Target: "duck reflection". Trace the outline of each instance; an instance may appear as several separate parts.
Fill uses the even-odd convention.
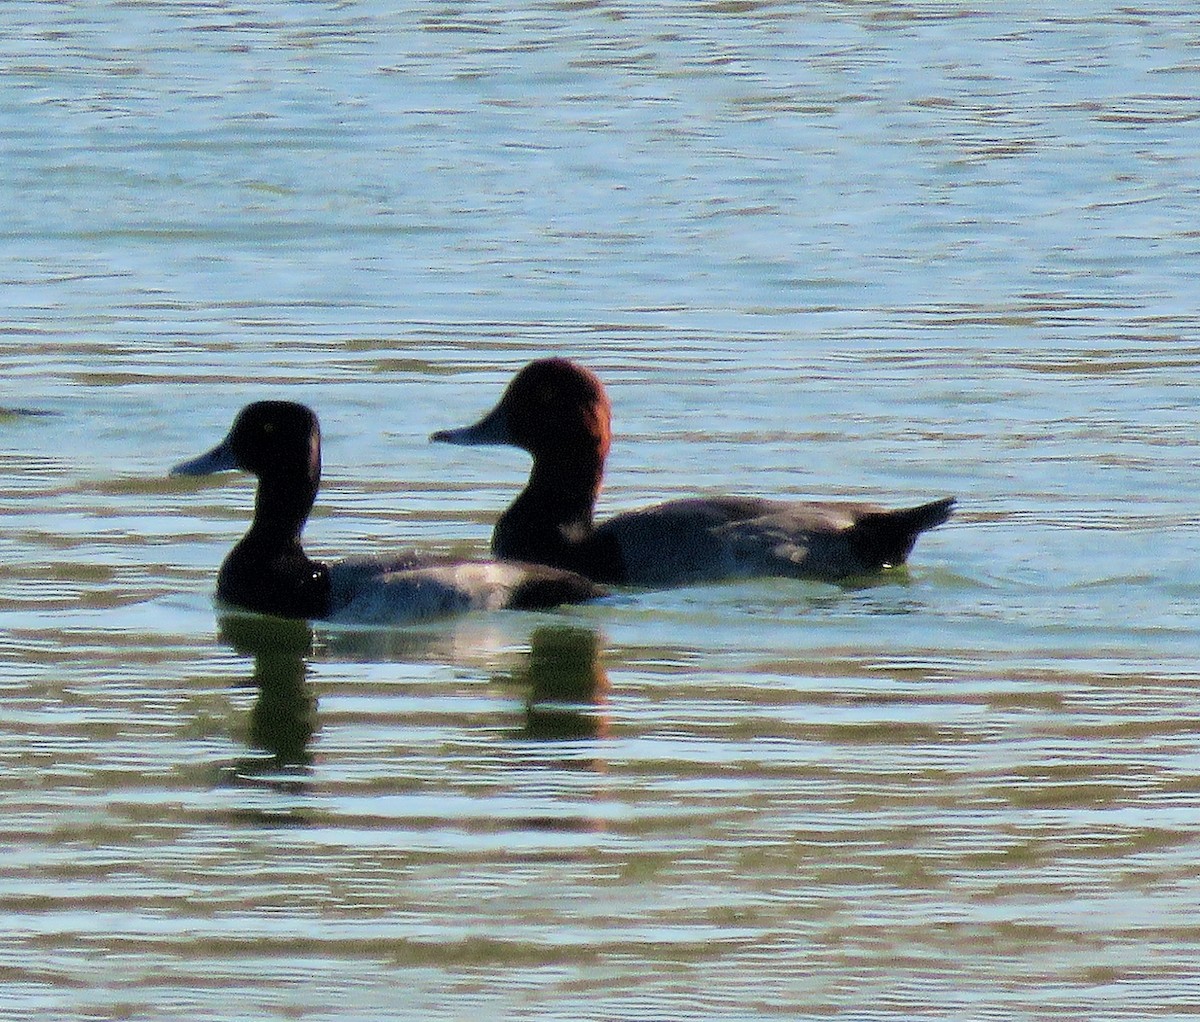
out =
[[[507,677],[508,683],[519,687],[525,694],[525,723],[516,736],[522,739],[540,741],[564,741],[594,739],[607,736],[608,720],[605,710],[609,688],[609,682],[601,660],[602,638],[592,629],[570,626],[550,626],[536,629],[530,637],[530,649],[524,664]]]
[[[342,663],[460,663],[466,666],[486,666],[513,646],[514,634],[523,634],[525,630],[499,627],[489,618],[468,617],[429,627],[416,626],[397,628],[335,628],[318,626],[315,639],[318,657]]]
[[[247,744],[269,755],[254,758],[255,774],[277,769],[306,768],[313,762],[309,744],[318,729],[317,698],[307,679],[307,663],[314,653],[314,633],[308,622],[235,612],[219,619],[219,636],[238,653],[253,658],[253,671],[246,683],[259,691],[250,716]],[[506,685],[520,690],[524,705],[524,723],[515,736],[524,740],[557,741],[593,739],[606,736],[609,722],[605,713],[609,683],[601,659],[602,639],[594,629],[557,624],[536,628],[529,637],[529,650],[515,667],[501,676]],[[444,635],[354,633],[321,637],[321,654],[348,661],[428,659],[450,651],[443,648],[450,640]],[[475,651],[491,659],[493,650]],[[462,646],[463,635],[457,635],[456,646]]]
[[[442,661],[450,638],[447,634],[391,636],[387,650],[379,649],[377,636],[365,647],[340,636],[333,650],[323,631],[315,634],[306,622],[237,613],[220,617],[219,636],[238,653],[252,658],[253,670],[245,682],[258,691],[243,738],[248,750],[223,771],[229,784],[265,787],[288,796],[308,793],[314,756],[311,745],[319,730],[318,699],[307,670],[314,657],[355,663],[360,660],[405,662]],[[593,742],[608,735],[607,705],[609,684],[602,660],[602,637],[592,628],[558,623],[524,631],[524,643],[509,629],[496,634],[480,629],[455,629],[452,643],[457,653],[449,662],[487,664],[495,671],[498,657],[510,661],[499,679],[520,705],[521,721],[508,734],[519,745],[509,762],[510,778],[518,787],[531,778],[524,771],[564,770],[604,775],[605,767]],[[521,822],[526,828],[590,832],[603,827],[603,814],[597,814],[594,794],[548,816],[533,815]],[[254,823],[273,826],[309,822],[309,810],[302,804],[272,803],[269,809],[251,808],[243,812]]]
[[[250,715],[248,734],[249,745],[267,754],[245,758],[234,768],[239,776],[252,776],[305,773],[312,762],[309,744],[318,727],[316,711],[317,700],[307,681],[307,659],[313,650],[313,632],[308,622],[245,614],[232,614],[221,617],[219,627],[220,637],[238,652],[253,658],[254,668],[248,683],[258,689],[258,696]]]
[[[508,761],[517,787],[545,793],[548,774],[590,775],[594,781],[581,785],[578,780],[552,786],[556,793],[545,805],[547,813],[533,813],[520,819],[518,826],[526,830],[565,833],[591,833],[605,830],[607,815],[600,807],[605,800],[607,764],[600,754],[604,746],[596,742],[609,736],[608,699],[609,683],[602,659],[602,638],[594,629],[562,625],[537,628],[530,636],[528,653],[516,668],[499,679],[507,689],[516,689],[523,706],[523,723],[509,733],[514,744]]]

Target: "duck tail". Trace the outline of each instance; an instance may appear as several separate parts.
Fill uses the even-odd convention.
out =
[[[872,569],[899,565],[904,563],[921,533],[945,522],[951,515],[955,502],[955,498],[944,498],[912,508],[874,512],[865,515],[851,528],[849,537],[855,548],[866,564]]]

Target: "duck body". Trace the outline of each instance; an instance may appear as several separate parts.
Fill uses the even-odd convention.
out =
[[[251,527],[225,559],[218,573],[216,595],[220,601],[251,611],[284,617],[366,624],[403,624],[479,609],[537,609],[589,600],[604,594],[591,580],[540,564],[459,560],[411,553],[353,558],[330,564],[311,559],[302,548],[301,533],[320,487],[320,424],[310,408],[290,402],[266,401],[248,405],[238,416],[227,437],[213,451],[175,467],[171,474],[193,476],[234,469],[250,472],[259,479]]]
[[[920,533],[945,521],[953,509],[952,497],[893,511],[872,503],[786,501],[734,495],[675,500],[614,516],[600,524],[594,523],[594,509],[611,440],[611,409],[601,381],[589,371],[566,359],[546,359],[529,364],[513,380],[496,408],[473,426],[432,434],[435,441],[469,445],[505,443],[527,450],[535,458],[528,485],[495,524],[492,542],[493,554],[568,569],[601,583],[657,588],[741,578],[774,576],[838,581],[903,563]]]
[[[374,559],[351,559],[330,565],[330,598],[325,620],[349,624],[386,624],[435,619],[473,611],[536,610],[589,601],[605,595],[606,591],[590,580],[573,573],[540,564],[519,563],[513,560],[473,561],[432,558],[418,558],[372,571]]]

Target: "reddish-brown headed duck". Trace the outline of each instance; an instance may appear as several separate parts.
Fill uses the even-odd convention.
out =
[[[735,578],[777,576],[840,580],[903,564],[920,533],[945,521],[953,510],[953,497],[896,511],[865,503],[784,501],[726,495],[677,500],[618,515],[597,526],[592,519],[611,439],[611,405],[598,376],[568,359],[552,358],[531,362],[515,376],[496,407],[473,426],[433,433],[433,441],[465,445],[507,444],[526,450],[534,459],[528,484],[496,524],[491,545],[495,556],[545,564],[577,572],[598,582],[646,587],[673,586]]]
[[[412,554],[354,558],[327,565],[309,558],[302,548],[300,535],[318,493],[321,464],[320,430],[316,415],[304,405],[280,401],[260,401],[243,408],[225,439],[213,451],[172,468],[172,475],[198,476],[231,469],[247,471],[258,478],[254,516],[248,532],[226,558],[218,574],[217,597],[224,602],[252,611],[281,617],[331,620],[359,624],[402,624],[475,609],[542,608],[588,600],[604,594],[598,586],[579,575],[538,564],[486,561],[466,561]]]

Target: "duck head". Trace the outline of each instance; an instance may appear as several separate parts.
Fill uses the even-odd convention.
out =
[[[527,451],[536,459],[604,462],[611,444],[611,405],[601,380],[589,370],[566,358],[548,358],[529,363],[511,381],[495,408],[472,426],[434,432],[431,441],[460,445],[511,445]]]
[[[305,405],[283,401],[259,401],[246,406],[237,416],[227,436],[208,453],[175,466],[171,471],[172,475],[199,476],[237,469],[251,473],[264,482],[285,480],[304,483],[312,487],[314,495],[320,480],[321,460],[320,429],[316,415]]]

